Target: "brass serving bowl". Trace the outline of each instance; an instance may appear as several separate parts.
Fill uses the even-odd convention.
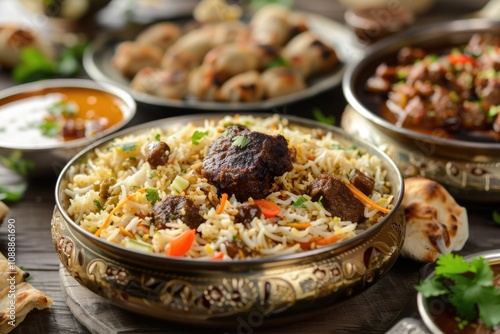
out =
[[[212,261],[166,257],[161,255],[140,253],[103,240],[78,226],[67,214],[68,199],[64,192],[69,168],[82,162],[90,152],[113,139],[105,139],[79,153],[63,170],[56,185],[56,205],[52,220],[52,239],[61,262],[71,275],[84,286],[104,297],[117,306],[135,312],[170,321],[191,324],[219,326],[237,325],[237,319],[266,319],[266,324],[278,319],[292,319],[297,312],[302,313],[341,301],[370,287],[388,271],[397,259],[405,234],[404,213],[401,203],[404,189],[402,175],[388,156],[369,144],[346,134],[340,129],[296,117],[288,117],[291,126],[299,126],[305,129],[320,128],[333,133],[335,138],[348,146],[355,145],[379,157],[388,174],[394,197],[394,209],[378,224],[349,240],[323,248],[291,255],[232,261]],[[221,119],[224,114],[183,116],[150,122],[122,131],[114,137],[141,132],[154,127],[174,129],[189,123],[202,126],[204,119]]]
[[[444,298],[443,299],[435,300],[433,305],[429,305],[422,293],[419,292],[417,295],[417,305],[420,316],[428,330],[433,334],[443,334],[443,332],[436,324],[433,319],[433,316],[437,316],[444,311],[447,303],[450,301]],[[500,263],[500,250],[491,250],[482,252],[471,254],[464,257],[465,260],[470,261],[475,258],[481,257],[485,258],[488,262],[492,264],[496,264]],[[435,273],[433,272],[425,279],[430,279]]]
[[[347,68],[343,84],[343,90],[349,105],[343,115],[342,127],[349,133],[360,137],[384,148],[400,168],[404,176],[422,175],[442,183],[457,199],[484,202],[500,202],[500,142],[480,142],[441,138],[398,127],[381,117],[378,112],[380,104],[385,102],[380,96],[376,98],[365,91],[365,83],[381,62],[395,62],[397,52],[404,46],[411,46],[432,49],[464,45],[474,33],[487,32],[498,35],[500,31],[500,22],[477,19],[469,19],[423,26],[403,34],[389,38],[373,45],[361,60],[353,63]]]

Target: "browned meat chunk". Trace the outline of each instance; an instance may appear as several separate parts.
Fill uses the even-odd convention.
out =
[[[364,206],[352,193],[340,178],[330,175],[322,175],[310,183],[308,190],[313,201],[318,201],[320,197],[324,208],[334,216],[339,217],[344,221],[361,222],[365,220],[364,213]]]
[[[194,203],[190,199],[183,196],[167,195],[162,201],[158,202],[153,206],[152,211],[155,226],[159,229],[165,229],[167,223],[180,219],[182,221],[188,226],[195,229],[203,222],[203,219]]]
[[[373,76],[375,77],[372,77],[368,78],[367,83],[367,89],[372,92],[379,93],[388,93],[391,87],[391,82],[385,79],[378,77]]]
[[[170,151],[170,147],[165,142],[159,141],[155,141],[150,143],[147,149],[147,153],[146,160],[150,165],[153,170],[160,166],[165,165],[168,161]]]
[[[244,203],[238,207],[238,212],[236,216],[235,217],[235,223],[241,223],[248,227],[250,226],[250,224],[254,217],[259,217],[263,213],[262,212],[256,204]]]
[[[350,180],[351,183],[358,189],[366,195],[370,195],[373,192],[374,188],[375,182],[371,177],[367,176],[360,171],[356,169],[353,175]]]
[[[461,119],[462,123],[461,124],[463,128],[471,130],[480,130],[485,128],[486,123],[487,113],[483,109],[479,102],[475,102],[465,101],[463,105],[463,110],[461,114]]]
[[[495,119],[494,123],[493,124],[493,130],[497,132],[500,132],[500,114],[498,114]]]
[[[476,93],[481,100],[482,100],[484,105],[486,109],[493,105],[500,105],[500,78],[491,78],[489,79],[478,80],[478,84],[476,88]]]
[[[224,244],[226,248],[226,252],[228,256],[234,259],[235,258],[245,258],[251,255],[252,254],[252,250],[246,246],[240,241],[239,240],[235,240],[233,241],[225,241]]]
[[[219,193],[226,193],[230,196],[234,194],[241,203],[249,198],[258,199],[266,197],[269,193],[276,176],[280,176],[293,168],[288,149],[286,139],[280,135],[272,136],[250,130],[242,126],[236,125],[229,128],[210,146],[208,154],[203,160],[202,175],[217,188]]]
[[[426,55],[426,51],[420,48],[403,47],[399,52],[398,55],[398,61],[403,64],[411,64],[415,62],[416,60],[420,60],[424,58]]]

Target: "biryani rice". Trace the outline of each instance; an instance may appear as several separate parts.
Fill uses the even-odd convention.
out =
[[[148,192],[157,193],[159,201],[169,194],[187,196],[197,206],[204,221],[198,228],[195,240],[185,257],[208,259],[222,251],[224,259],[230,259],[224,242],[238,240],[253,251],[251,256],[275,256],[303,251],[303,245],[309,243],[308,248],[322,247],[313,241],[337,235],[340,241],[351,238],[382,219],[384,214],[366,205],[364,214],[367,222],[359,224],[333,217],[319,202],[313,202],[306,192],[308,185],[321,174],[338,175],[347,181],[356,168],[375,180],[375,189],[370,197],[378,205],[390,209],[393,198],[387,176],[379,158],[355,147],[344,147],[327,132],[320,136],[301,128],[288,126],[288,120],[277,116],[262,118],[238,115],[225,117],[218,121],[205,121],[203,126],[185,125],[175,129],[151,129],[139,134],[133,134],[114,139],[110,144],[96,149],[79,165],[72,166],[68,172],[69,180],[65,193],[70,199],[67,211],[71,218],[84,229],[92,233],[100,232],[99,236],[109,241],[146,252],[163,253],[168,249],[170,242],[190,228],[179,219],[167,223],[165,229],[158,230],[153,223],[151,213],[153,202]],[[239,204],[234,195],[229,197],[221,213],[217,213],[221,197],[216,188],[200,176],[203,158],[207,155],[210,144],[218,138],[228,125],[241,124],[253,130],[272,135],[281,134],[296,151],[296,158],[293,163],[293,170],[275,178],[271,193],[265,199],[279,206],[282,211],[274,218],[255,217],[248,226],[234,222]],[[158,138],[167,143],[171,150],[167,164],[154,169],[145,161],[147,145]],[[99,194],[99,187],[105,178],[117,179],[107,190],[111,194],[106,201]],[[183,178],[188,187],[180,192],[172,184],[177,176]],[[195,131],[206,134],[195,143],[192,138]],[[300,198],[304,201],[301,205],[294,205]],[[294,227],[294,223],[302,223],[301,228]]]

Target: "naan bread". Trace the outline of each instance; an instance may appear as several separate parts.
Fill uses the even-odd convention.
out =
[[[26,273],[16,266],[11,266],[5,257],[0,252],[0,333],[8,333],[23,321],[28,313],[35,308],[40,310],[48,307],[52,304],[52,300],[43,293],[35,288],[25,280]],[[13,323],[10,317],[10,308],[13,300],[12,296],[11,283],[14,284],[14,277],[15,279],[15,322]]]
[[[24,48],[31,48],[39,51],[49,59],[53,59],[55,56],[55,51],[53,46],[33,31],[17,25],[12,24],[0,26],[0,65],[7,67],[13,67],[21,62],[20,51]]]
[[[406,231],[405,240],[402,249],[402,256],[421,262],[435,262],[439,255],[461,250],[468,238],[468,220],[466,208],[460,206],[444,187],[432,180],[420,177],[405,178],[405,191],[402,205],[405,211],[406,221]]]

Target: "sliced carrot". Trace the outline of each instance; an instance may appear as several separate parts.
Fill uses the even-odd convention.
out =
[[[476,63],[475,59],[463,54],[452,54],[446,57],[449,63],[453,65],[462,64],[467,64],[476,65]]]
[[[219,252],[215,254],[214,254],[211,259],[214,260],[222,260],[224,256],[224,253],[223,252]]]
[[[392,210],[385,208],[384,208],[379,205],[373,201],[367,196],[358,189],[351,183],[349,183],[345,182],[345,184],[351,191],[360,201],[373,208],[381,212],[386,213],[388,213]]]
[[[262,212],[266,218],[271,218],[276,216],[281,212],[281,208],[275,204],[269,201],[265,200],[254,200],[254,202],[259,208]]]
[[[144,225],[139,223],[137,226],[137,229],[141,230],[145,233],[149,233],[150,232],[150,228],[149,228]]]
[[[318,245],[322,246],[331,244],[336,242],[344,237],[346,235],[343,233],[341,234],[334,234],[328,237],[326,237],[316,241],[316,245]]]
[[[309,223],[287,223],[286,226],[293,227],[299,229],[305,229],[311,226],[311,224]]]
[[[170,243],[170,247],[166,247],[166,254],[170,256],[182,256],[188,252],[192,246],[194,242],[195,238],[196,229],[191,229],[186,231],[177,237],[173,239]]]
[[[100,236],[100,235],[105,228],[111,223],[111,217],[130,200],[134,199],[137,193],[134,193],[129,195],[123,200],[119,203],[117,205],[109,214],[101,226],[94,234],[96,236]],[[142,188],[137,191],[139,193],[144,193],[146,189]]]
[[[311,248],[312,243],[315,243],[323,238],[319,237],[313,237],[306,242],[301,242],[299,243],[301,247],[302,250],[310,250]]]
[[[126,229],[122,226],[120,226],[119,231],[121,235],[126,236],[130,238],[135,239],[134,235],[129,231],[125,230]]]
[[[221,194],[220,205],[216,212],[217,214],[221,214],[223,212],[226,202],[228,198],[228,194],[226,193]]]

